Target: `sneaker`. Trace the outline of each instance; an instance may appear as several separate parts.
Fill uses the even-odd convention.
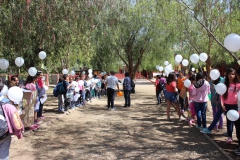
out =
[[[194,124],[191,119],[190,121],[189,119],[188,123],[189,125],[193,125]]]
[[[59,110],[58,113],[65,113],[63,110]]]
[[[223,129],[223,126],[218,126],[218,129]]]
[[[203,127],[196,125],[196,129],[202,130],[203,128]]]
[[[238,147],[235,151],[234,149],[234,153],[239,156],[240,156],[240,147]]]
[[[30,130],[36,130],[38,128],[34,125],[31,126],[27,128]]]
[[[226,141],[227,144],[231,144],[232,142],[232,138],[230,136]]]
[[[207,128],[203,128],[200,132],[206,134],[212,134],[212,131]]]
[[[116,109],[115,108],[111,108],[111,111],[115,111]]]
[[[38,118],[41,120],[43,120],[45,118],[42,116]]]

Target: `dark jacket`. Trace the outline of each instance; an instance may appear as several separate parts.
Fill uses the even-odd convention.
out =
[[[130,77],[125,77],[123,83],[123,89],[126,90],[132,90],[131,84],[131,80]]]

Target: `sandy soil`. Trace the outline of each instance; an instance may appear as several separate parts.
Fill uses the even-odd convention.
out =
[[[136,94],[132,94],[132,106],[129,108],[123,108],[124,101],[124,97],[116,97],[115,103],[116,111],[108,111],[106,108],[106,96],[99,99],[94,99],[92,103],[89,103],[85,106],[77,109],[71,110],[69,114],[60,115],[55,112],[57,107],[56,98],[50,97],[44,106],[45,116],[44,122],[51,121],[51,123],[45,124],[35,131],[26,132],[24,140],[14,140],[11,146],[10,155],[10,160],[16,160],[55,159],[61,160],[70,159],[82,160],[89,159],[100,160],[129,159],[146,160],[150,159],[152,160],[191,159],[207,159],[211,160],[215,159],[224,160],[225,158],[206,138],[206,137],[193,127],[188,126],[185,121],[178,121],[177,114],[172,107],[171,114],[172,121],[167,121],[165,112],[166,108],[166,104],[156,105],[155,88],[151,85],[136,85]]]

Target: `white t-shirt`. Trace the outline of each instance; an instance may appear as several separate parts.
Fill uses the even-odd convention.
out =
[[[113,76],[108,76],[106,80],[107,84],[107,88],[110,88],[115,89],[117,84],[118,84],[118,80],[117,77]]]

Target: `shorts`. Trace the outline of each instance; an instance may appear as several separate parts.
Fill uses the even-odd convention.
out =
[[[173,92],[168,92],[166,89],[165,94],[165,99],[170,101],[171,102],[177,103],[178,102],[177,97],[177,93]]]

